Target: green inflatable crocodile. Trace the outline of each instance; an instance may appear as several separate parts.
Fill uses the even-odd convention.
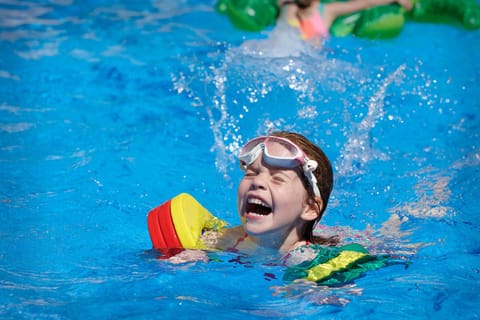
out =
[[[275,24],[276,21],[279,14],[278,0],[219,0],[216,5],[217,12],[227,15],[234,26],[240,29],[248,31],[262,31],[267,27]]]
[[[477,0],[412,0],[413,4],[412,10],[408,11],[396,4],[384,5],[368,9],[344,16],[335,20],[330,29],[330,34],[334,36],[344,36],[352,34],[359,37],[372,38],[391,38],[397,36],[401,31],[405,22],[409,20],[421,22],[444,23],[461,26],[468,30],[480,29],[480,5]],[[240,29],[250,31],[260,31],[275,24],[279,13],[278,0],[219,0],[216,6],[217,12],[227,15],[234,26]],[[323,4],[339,0],[322,0]]]

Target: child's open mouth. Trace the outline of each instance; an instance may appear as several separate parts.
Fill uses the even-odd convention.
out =
[[[255,214],[264,216],[265,215],[269,215],[272,211],[271,207],[270,206],[259,199],[253,198],[249,198],[247,201],[246,209],[246,213],[251,214]]]

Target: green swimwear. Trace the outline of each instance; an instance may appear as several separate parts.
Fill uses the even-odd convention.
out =
[[[288,267],[284,274],[284,280],[291,281],[298,279],[304,279],[315,282],[318,284],[327,286],[344,284],[352,281],[362,276],[365,272],[378,269],[398,262],[393,261],[390,257],[386,255],[380,256],[372,255],[360,244],[353,243],[340,247],[329,247],[313,244],[308,244],[298,248],[289,253],[284,257],[286,266]]]

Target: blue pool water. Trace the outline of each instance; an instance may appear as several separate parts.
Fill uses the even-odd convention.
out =
[[[349,37],[328,39],[322,51],[309,47],[282,29],[253,34],[241,32],[213,10],[215,1],[18,1],[0,1],[0,240],[0,319],[210,318],[395,319],[477,319],[480,315],[480,259],[478,209],[480,154],[480,65],[478,51],[479,31],[469,32],[451,26],[408,23],[398,38],[382,42]],[[374,251],[407,256],[411,264],[394,266],[370,273],[350,285],[332,289],[303,284],[293,285],[282,281],[282,268],[270,262],[270,257],[240,257],[230,253],[216,253],[208,263],[174,265],[158,259],[151,246],[146,224],[147,211],[183,191],[192,194],[214,214],[236,225],[236,184],[240,177],[234,154],[247,138],[276,129],[298,130],[322,146],[333,162],[336,177],[334,192],[320,231],[338,233],[347,241],[359,241]]]

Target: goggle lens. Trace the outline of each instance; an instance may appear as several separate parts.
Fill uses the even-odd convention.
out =
[[[292,160],[296,160],[300,161],[295,165],[300,165],[302,158],[302,152],[297,146],[286,140],[272,139],[270,138],[265,141],[265,148],[264,152],[270,157],[274,157],[279,159]]]

